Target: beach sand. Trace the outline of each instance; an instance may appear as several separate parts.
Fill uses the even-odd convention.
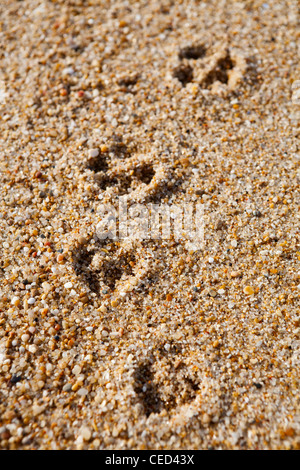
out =
[[[299,5],[297,1],[99,0],[2,0],[0,8],[0,290],[0,448],[10,449],[300,449],[299,378],[300,341],[299,154],[300,85],[299,74]],[[130,204],[177,206],[200,204],[203,209],[204,241],[201,247],[173,236],[160,239],[135,237],[100,240],[97,231],[102,204],[116,206],[125,195]]]

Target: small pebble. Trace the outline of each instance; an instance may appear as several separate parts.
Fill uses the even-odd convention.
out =
[[[63,387],[63,391],[67,392],[71,390],[72,388],[72,384],[68,383],[69,384],[65,384]]]
[[[20,300],[19,297],[15,296],[14,296],[11,301],[11,304],[17,306],[20,304]]]
[[[64,287],[67,289],[71,289],[73,286],[72,282],[68,282],[64,284]]]
[[[68,94],[68,90],[64,88],[63,87],[60,91],[60,95],[63,96],[67,96]]]
[[[254,294],[254,290],[253,287],[249,286],[245,286],[243,290],[246,295],[252,295]]]
[[[89,441],[91,439],[92,435],[92,434],[89,428],[87,427],[82,427],[80,430],[80,435],[83,439],[85,441]]]
[[[232,271],[230,275],[231,275],[232,278],[236,278],[240,276],[240,272],[238,271]]]
[[[72,370],[72,373],[75,375],[79,375],[82,369],[81,368],[79,365],[75,365]]]
[[[97,149],[90,149],[88,153],[89,155],[89,157],[94,158],[98,156],[99,154],[99,150]]]
[[[42,285],[43,289],[47,294],[51,289],[51,285],[47,282],[43,282]]]
[[[117,299],[113,299],[111,302],[111,306],[114,307],[118,306],[119,304],[119,299],[115,298]]]
[[[98,310],[103,313],[106,313],[107,312],[107,308],[103,303],[99,308]]]

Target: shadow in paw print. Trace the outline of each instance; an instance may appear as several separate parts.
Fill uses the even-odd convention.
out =
[[[119,195],[123,195],[128,193],[129,188],[136,186],[141,183],[149,184],[154,176],[155,172],[151,164],[145,164],[135,168],[127,174],[126,172],[120,173],[113,176],[105,173],[101,171],[95,175],[96,180],[100,188],[104,190],[112,186],[116,187]]]
[[[196,60],[204,57],[206,53],[206,48],[204,45],[200,44],[195,44],[197,45],[192,45],[182,48],[179,52],[178,56],[180,60],[186,59],[191,60]]]
[[[230,56],[229,52],[227,52],[226,56],[223,58],[219,59],[215,67],[207,76],[204,82],[204,86],[209,86],[213,84],[214,82],[218,81],[224,84],[227,84],[229,79],[228,75],[228,71],[233,69],[235,65],[233,61]]]
[[[118,80],[118,84],[120,87],[120,91],[126,92],[128,93],[129,92],[134,93],[134,86],[138,81],[139,78],[138,75],[127,75],[129,76],[122,77],[122,78]]]
[[[181,64],[173,69],[173,77],[179,80],[182,85],[186,87],[187,83],[191,82],[193,78],[193,68],[189,65]]]
[[[92,158],[89,159],[87,163],[87,168],[91,170],[96,173],[101,172],[105,172],[109,169],[107,161],[104,155],[102,154],[101,154],[96,157]]]
[[[134,171],[134,176],[140,181],[146,184],[149,184],[152,180],[155,174],[155,172],[152,165],[150,164],[144,164],[143,166],[139,167],[137,167]]]
[[[135,258],[134,253],[130,252],[124,253],[119,253],[116,245],[115,245],[109,241],[104,240],[94,243],[92,246],[88,244],[82,244],[74,249],[72,254],[73,262],[73,268],[76,274],[89,288],[93,292],[99,294],[102,287],[108,287],[112,290],[114,290],[117,283],[121,278],[134,275],[133,270],[135,263]],[[105,249],[109,250],[110,256],[107,260],[105,257]]]
[[[184,363],[179,360],[180,345],[171,345],[168,351],[163,347],[158,348],[153,352],[148,360],[140,363],[137,368],[134,375],[134,390],[143,406],[144,412],[147,417],[152,413],[159,413],[163,410],[170,411],[178,406],[189,403],[194,399],[199,388],[199,378]]]
[[[138,75],[132,75],[134,76],[130,76],[124,77],[118,80],[118,84],[121,86],[123,86],[127,87],[132,86],[136,84],[138,80]]]
[[[259,69],[258,65],[257,60],[254,56],[248,58],[246,62],[247,62],[246,72],[245,74],[244,81],[250,85],[252,87],[256,88],[260,85],[262,81],[262,77],[259,73]]]
[[[129,276],[133,275],[132,267],[134,263],[131,256],[128,253],[128,256],[120,256],[115,259],[111,260],[107,262],[103,265],[103,269],[100,271],[99,275],[102,279],[105,285],[109,287],[114,290],[117,282],[124,276]]]
[[[111,136],[111,140],[107,143],[108,147],[106,151],[107,154],[113,154],[115,158],[116,157],[120,158],[129,157],[132,152],[134,151],[135,147],[134,145],[129,147],[123,142],[123,138],[122,135],[116,133]]]
[[[117,157],[126,157],[130,155],[127,147],[126,144],[121,141],[117,141],[116,139],[111,145],[109,149],[109,151],[115,155]]]
[[[86,283],[91,291],[96,293],[99,292],[100,286],[98,277],[98,273],[90,269],[90,264],[94,255],[95,251],[88,251],[87,247],[81,245],[79,248],[73,251],[73,267],[76,274],[79,277]]]
[[[105,174],[106,173],[100,172],[95,175],[95,179],[100,189],[105,190],[110,187],[112,186],[116,186],[118,184],[118,180],[117,179]]]
[[[155,204],[159,204],[161,201],[171,197],[175,194],[181,191],[184,191],[182,187],[184,180],[183,178],[179,179],[176,175],[172,174],[174,175],[171,177],[165,182],[157,188],[154,194],[151,194],[147,196],[143,201]]]
[[[151,362],[147,362],[139,365],[134,375],[135,385],[134,389],[139,398],[143,405],[145,415],[148,417],[151,413],[160,413],[165,405],[160,398],[158,386],[154,381],[154,375],[152,369]]]

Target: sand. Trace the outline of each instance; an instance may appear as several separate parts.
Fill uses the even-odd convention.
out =
[[[299,298],[300,277],[299,220],[299,2],[290,1],[102,0],[2,0],[0,8],[0,208],[0,448],[8,449],[300,449],[299,380],[300,339]],[[128,197],[129,204],[202,205],[205,243],[198,249],[177,238],[134,238],[98,240],[99,206],[118,204],[122,195]]]

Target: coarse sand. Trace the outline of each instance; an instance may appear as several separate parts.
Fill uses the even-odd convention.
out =
[[[1,0],[0,18],[0,449],[175,449],[300,449],[299,378],[300,343],[299,148],[300,92],[299,58],[300,46],[299,3],[295,0],[209,0]],[[107,203],[115,207],[123,198],[131,204],[168,206],[201,205],[203,210],[204,240],[201,248],[176,237],[152,238],[131,237],[102,240],[97,233],[100,207]]]

